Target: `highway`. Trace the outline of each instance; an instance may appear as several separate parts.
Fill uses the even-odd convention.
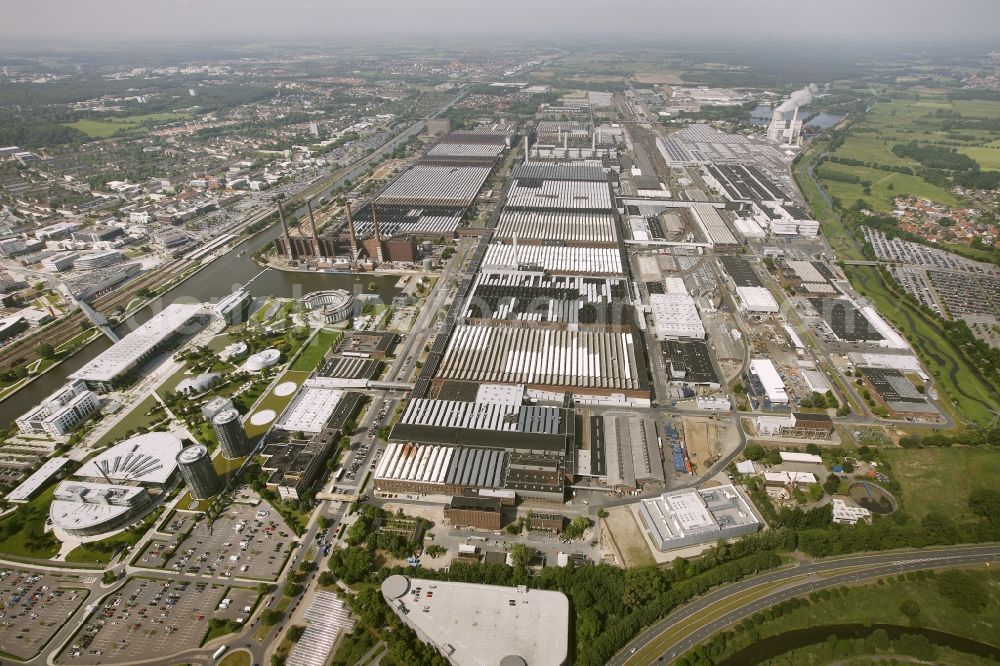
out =
[[[759,611],[791,598],[804,595],[818,589],[843,585],[916,570],[944,567],[989,565],[1000,560],[1000,545],[958,546],[859,554],[810,562],[804,562],[717,588],[675,611],[641,633],[608,662],[609,666],[636,666],[654,663],[669,663],[718,632],[737,623]]]

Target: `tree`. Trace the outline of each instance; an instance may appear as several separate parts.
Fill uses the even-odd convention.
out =
[[[36,352],[39,358],[44,359],[51,359],[55,358],[55,351],[52,345],[47,343],[42,343],[37,347]]]
[[[522,569],[526,568],[533,558],[535,554],[535,550],[525,544],[518,543],[511,546],[509,551],[513,565],[517,569]]]
[[[840,485],[840,478],[835,474],[830,474],[823,483],[823,488],[827,494],[834,495],[838,493]]]
[[[304,625],[291,625],[288,630],[287,636],[290,641],[294,643],[299,641],[304,633],[305,629]]]
[[[272,626],[278,623],[283,618],[283,612],[273,609],[265,609],[260,616],[261,623],[267,626]]]
[[[921,608],[918,602],[912,599],[904,599],[900,605],[900,611],[909,618],[912,622],[918,617],[921,611]]]
[[[1000,490],[993,488],[981,488],[971,491],[968,501],[968,505],[972,513],[993,521],[1000,520]]]
[[[597,513],[598,517],[602,519],[607,518],[609,514],[607,510],[603,508],[600,508]]]

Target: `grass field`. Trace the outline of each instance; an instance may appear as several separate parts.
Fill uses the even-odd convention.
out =
[[[140,430],[162,419],[164,414],[160,413],[148,416],[147,412],[158,403],[155,397],[149,396],[138,404],[115,425],[100,438],[94,446],[98,447],[105,446],[125,437],[127,432],[131,430]]]
[[[220,663],[220,666],[251,666],[252,661],[250,652],[243,650],[237,650],[230,653],[223,658]]]
[[[343,335],[343,332],[322,329],[310,340],[307,346],[292,364],[290,368],[292,371],[311,372],[316,369],[328,350],[338,342]]]
[[[636,567],[656,564],[652,555],[633,514],[627,506],[613,508],[608,511],[609,515],[605,519],[605,524],[612,540],[624,561],[623,565],[627,567]]]
[[[190,114],[174,113],[159,113],[153,114],[128,116],[119,118],[109,118],[101,120],[83,119],[65,125],[82,132],[91,138],[108,138],[120,131],[130,132],[138,130],[144,127],[153,126],[190,118]]]
[[[59,552],[58,542],[54,537],[37,541],[32,535],[41,534],[46,520],[49,514],[49,508],[57,484],[53,483],[34,498],[0,520],[0,534],[6,533],[6,528],[13,524],[20,525],[18,529],[0,541],[0,553],[6,553],[16,557],[43,559],[49,559]]]
[[[981,448],[950,448],[900,449],[888,449],[883,452],[892,467],[893,477],[900,483],[902,490],[900,498],[907,513],[918,518],[932,511],[942,512],[958,521],[972,518],[967,506],[967,498],[972,490],[985,487],[995,487],[1000,474],[1000,451]]]
[[[852,205],[858,199],[863,199],[876,210],[887,212],[893,210],[895,197],[906,194],[933,200],[949,206],[956,206],[960,203],[948,190],[935,186],[916,176],[860,167],[855,167],[831,163],[825,163],[817,173],[830,195],[839,198],[845,207]],[[823,177],[823,174],[830,173],[853,174],[870,183],[871,194],[864,194],[864,186],[860,183],[848,183]]]

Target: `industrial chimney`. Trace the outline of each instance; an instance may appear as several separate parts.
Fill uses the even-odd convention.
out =
[[[318,259],[321,255],[321,248],[313,212],[311,206],[311,202],[307,199],[306,203],[311,225],[313,250],[314,256]]]
[[[524,163],[526,166],[529,162],[529,138],[527,133],[524,138]]]
[[[375,204],[373,199],[370,205],[371,207],[372,217],[374,229],[374,237],[376,241],[377,255],[377,259],[379,263],[383,263],[384,259],[382,246],[382,242],[379,225],[377,220]]]
[[[351,262],[356,261],[358,257],[358,243],[354,225],[353,223],[351,206],[349,201],[346,201],[346,208],[348,228],[351,250]]]
[[[279,200],[278,205],[278,210],[279,218],[282,228],[289,260],[297,259],[295,250],[292,244],[291,238],[288,226],[284,216],[281,202]]]

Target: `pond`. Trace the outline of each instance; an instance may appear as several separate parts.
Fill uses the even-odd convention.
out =
[[[852,483],[849,487],[849,496],[860,506],[880,515],[886,515],[893,512],[897,506],[895,498],[883,488],[865,480]]]

